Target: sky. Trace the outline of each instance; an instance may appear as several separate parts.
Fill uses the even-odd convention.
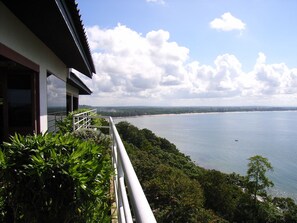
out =
[[[110,0],[106,1],[94,0],[77,0],[78,6],[86,31],[96,71],[92,79],[80,76],[87,85],[94,93],[90,96],[81,96],[80,104],[99,106],[252,106],[262,105],[273,106],[297,106],[297,0]]]

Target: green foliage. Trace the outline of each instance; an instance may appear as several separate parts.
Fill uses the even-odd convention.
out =
[[[204,189],[204,194],[206,198],[205,206],[213,210],[221,216],[228,220],[232,220],[236,219],[235,213],[238,206],[241,198],[243,194],[242,190],[237,185],[230,183],[228,175],[215,170],[210,170],[205,172],[205,173],[200,179],[201,184]]]
[[[292,198],[285,198],[275,197],[274,199],[273,197],[272,203],[276,206],[278,210],[281,214],[281,220],[283,220],[278,222],[287,222],[296,223],[297,221],[297,206],[293,200]]]
[[[106,135],[101,132],[101,131],[93,129],[80,129],[71,133],[75,138],[78,138],[84,141],[87,140],[105,147],[106,148],[105,152],[110,152],[110,149],[108,149],[110,146],[111,141],[109,135]]]
[[[110,160],[110,156],[105,152],[106,148],[90,141],[82,141],[78,137],[74,137],[69,134],[61,135],[44,134],[24,137],[20,135],[13,136],[10,143],[4,143],[0,152],[0,189],[2,206],[0,213],[3,222],[49,222],[96,222],[110,222],[110,205],[109,184],[112,171]]]
[[[266,172],[268,171],[272,171],[273,169],[271,164],[268,160],[268,159],[263,157],[259,155],[255,155],[257,156],[250,157],[249,160],[247,174],[247,188],[250,194],[253,196],[255,203],[257,202],[258,196],[262,196],[260,197],[264,198],[267,196],[266,189],[273,186],[273,182],[266,176]]]
[[[282,218],[282,214],[280,210],[279,210],[277,206],[275,206],[272,202],[268,201],[264,202],[260,202],[258,206],[258,215],[257,220],[260,222],[283,222],[280,220],[284,220]]]
[[[144,187],[147,194],[152,207],[155,211],[155,214],[158,219],[158,222],[194,222],[201,221],[203,216],[200,212],[203,206],[204,199],[200,184],[196,181],[191,179],[181,171],[177,169],[162,164],[157,167],[155,174],[155,177],[153,177],[144,183]]]

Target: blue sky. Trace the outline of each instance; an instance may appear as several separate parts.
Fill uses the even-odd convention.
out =
[[[297,18],[297,1],[293,0],[184,0],[128,0],[124,1],[116,0],[103,1],[93,0],[78,0],[78,5],[87,33],[97,71],[92,80],[85,80],[87,84],[94,92],[91,97],[83,97],[81,103],[96,105],[164,105],[170,106],[215,105],[276,105],[297,106],[297,36],[296,32]]]

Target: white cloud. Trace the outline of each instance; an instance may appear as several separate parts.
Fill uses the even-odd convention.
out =
[[[154,3],[165,4],[165,1],[163,0],[146,0],[146,2],[150,2]]]
[[[233,16],[230,12],[225,12],[220,18],[216,18],[212,21],[210,23],[210,27],[214,29],[225,31],[239,30],[242,31],[245,29],[246,24],[244,23],[239,19]]]
[[[93,58],[97,71],[92,80],[86,79],[87,84],[92,90],[94,94],[90,97],[83,97],[82,103],[97,105],[157,105],[161,104],[174,105],[205,105],[213,102],[219,103],[252,104],[262,104],[274,102],[285,103],[291,102],[297,98],[297,69],[290,69],[284,63],[274,64],[267,64],[265,54],[260,52],[251,71],[247,72],[243,71],[241,63],[235,55],[229,54],[218,55],[212,65],[201,64],[197,61],[189,61],[189,49],[185,48],[170,40],[170,33],[163,30],[151,31],[144,35],[138,33],[119,23],[115,28],[104,30],[97,26],[87,28],[87,32],[93,54]]]

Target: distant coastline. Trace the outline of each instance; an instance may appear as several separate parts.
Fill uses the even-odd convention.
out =
[[[98,114],[106,116],[119,117],[144,116],[142,115],[160,115],[179,114],[183,114],[206,113],[212,113],[235,112],[249,112],[270,111],[297,111],[297,107],[265,106],[200,106],[194,107],[196,106],[188,107],[166,107],[144,106],[124,106],[102,107],[97,107],[93,106],[83,105],[82,108],[96,108],[98,113]]]

